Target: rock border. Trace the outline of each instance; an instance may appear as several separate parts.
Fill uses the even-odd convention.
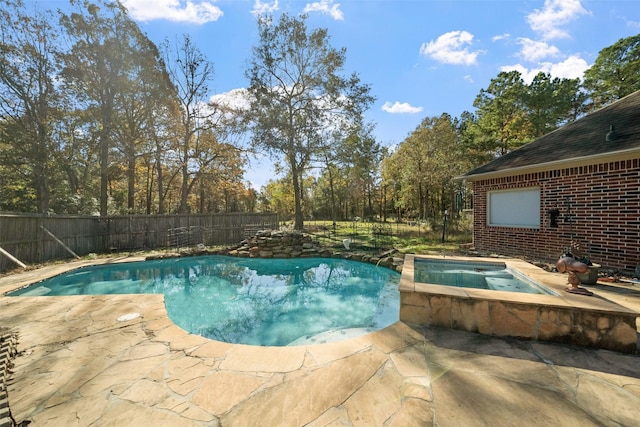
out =
[[[238,245],[215,250],[197,249],[192,251],[173,254],[152,255],[146,258],[147,260],[167,258],[181,256],[190,256],[207,254],[249,258],[271,258],[275,259],[320,257],[325,258],[339,258],[373,264],[391,269],[401,274],[405,256],[394,249],[388,250],[378,255],[373,255],[354,249],[337,250],[332,248],[324,247],[318,242],[313,240],[310,234],[298,231],[283,231],[261,230],[252,237],[241,241]]]

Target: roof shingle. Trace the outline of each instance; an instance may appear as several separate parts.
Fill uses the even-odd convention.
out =
[[[470,171],[462,176],[466,177],[516,168],[538,165],[581,157],[602,155],[632,149],[640,148],[640,90],[574,122],[570,123],[523,146]],[[616,138],[608,142],[605,139],[612,125],[614,127]]]

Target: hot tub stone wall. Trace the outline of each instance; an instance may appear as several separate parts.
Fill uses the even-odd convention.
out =
[[[628,353],[637,353],[637,343],[636,318],[635,314],[615,313],[593,310],[587,311],[562,307],[545,307],[538,305],[495,300],[479,300],[446,295],[401,291],[401,303],[400,320],[410,324],[438,326],[497,336],[510,336],[520,338],[564,343]]]

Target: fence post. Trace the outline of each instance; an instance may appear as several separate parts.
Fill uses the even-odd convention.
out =
[[[4,254],[4,255],[12,261],[17,264],[24,269],[28,268],[27,267],[26,265],[16,258],[9,253],[1,247],[0,248],[0,253]]]
[[[35,258],[37,262],[41,262],[45,261],[45,245],[41,230],[43,226],[43,221],[44,221],[43,217],[37,217],[36,219],[38,226],[35,230],[36,234],[36,243],[35,241],[36,253]],[[33,263],[33,256],[32,261]]]
[[[41,228],[66,250],[77,259],[80,259],[80,257],[67,246],[52,233],[43,226],[41,226]]]

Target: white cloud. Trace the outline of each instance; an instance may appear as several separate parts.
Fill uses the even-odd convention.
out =
[[[521,74],[523,80],[526,84],[530,84],[535,76],[541,71],[546,72],[546,71],[539,68],[529,70],[529,69],[524,66],[520,64],[511,65],[503,66],[499,70],[504,72],[517,71]]]
[[[244,88],[240,88],[236,89],[233,89],[227,92],[211,96],[209,100],[210,104],[218,106],[221,108],[229,110],[246,111],[250,110],[250,96],[248,91]]]
[[[334,20],[343,20],[344,18],[343,12],[339,9],[340,5],[339,3],[334,4],[332,0],[321,0],[318,2],[309,3],[304,7],[303,13],[315,12],[319,12],[331,15]]]
[[[519,38],[518,42],[522,47],[519,55],[528,61],[538,61],[547,57],[557,57],[560,53],[559,49],[556,46],[550,45],[543,41],[537,41],[527,38]]]
[[[506,71],[506,72],[515,70],[520,72],[525,83],[530,84],[535,76],[540,72],[548,73],[553,77],[572,79],[578,78],[582,79],[585,71],[590,67],[585,60],[577,56],[573,55],[563,61],[558,63],[542,62],[536,67],[530,69],[520,64],[510,65],[501,67],[500,71]]]
[[[492,39],[493,43],[494,42],[502,40],[507,40],[510,38],[510,34],[509,33],[505,33],[503,34],[494,36]]]
[[[545,39],[568,38],[569,34],[565,30],[560,27],[576,19],[581,15],[586,14],[590,15],[591,13],[582,7],[581,0],[546,0],[542,9],[536,9],[530,14],[526,18],[532,30],[539,33]]]
[[[470,52],[466,46],[471,44],[474,36],[466,31],[452,31],[439,36],[435,41],[431,41],[427,43],[423,43],[420,48],[420,54],[430,57],[438,62],[450,64],[461,64],[468,65],[475,64],[479,51],[474,52]]]
[[[383,111],[394,114],[407,114],[405,113],[413,114],[418,113],[423,111],[423,107],[416,107],[412,106],[408,103],[401,103],[397,101],[393,104],[387,101],[382,107]]]
[[[464,80],[470,83],[474,83],[474,81],[472,77],[470,76],[472,75],[465,75],[464,78]]]
[[[259,0],[255,0],[254,7],[251,13],[255,15],[260,15],[273,13],[279,9],[278,0],[276,0],[271,3],[263,2]]]
[[[556,77],[573,79],[578,78],[582,79],[584,76],[584,72],[590,67],[585,60],[575,55],[572,55],[564,61],[557,63],[543,63],[543,66],[548,66],[550,71],[549,71],[552,76]]]
[[[182,0],[122,0],[122,4],[127,8],[130,16],[135,20],[144,21],[159,20],[159,19],[177,22],[184,22],[196,24],[204,24],[208,22],[217,21],[224,13],[210,1],[204,1],[197,3],[188,0],[185,2]]]
[[[633,29],[640,29],[640,21],[638,21],[626,20],[627,24],[627,26]]]

